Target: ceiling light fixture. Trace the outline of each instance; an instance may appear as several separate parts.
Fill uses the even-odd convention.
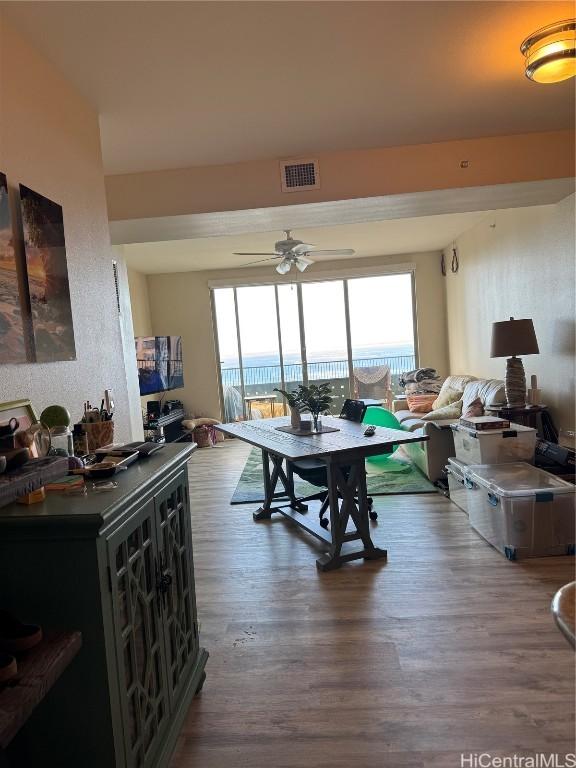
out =
[[[276,271],[280,274],[283,275],[289,272],[291,268],[291,261],[288,259],[282,259],[276,267]]]
[[[525,73],[528,78],[539,83],[553,83],[562,81],[576,76],[576,19],[569,19],[548,25],[536,31],[522,42],[520,49],[525,58]]]

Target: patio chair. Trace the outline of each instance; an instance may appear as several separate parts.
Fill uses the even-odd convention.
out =
[[[379,365],[377,366],[358,366],[353,368],[354,390],[354,394],[356,398],[361,399],[365,398],[370,399],[381,400],[386,407],[392,407],[393,393],[391,389],[391,371],[389,365]]]

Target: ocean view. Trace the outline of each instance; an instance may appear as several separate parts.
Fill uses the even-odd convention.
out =
[[[414,348],[412,344],[361,347],[353,350],[353,367],[364,367],[382,365],[388,365],[393,375],[397,375],[414,367]],[[278,353],[243,355],[243,369],[245,386],[278,383],[282,380]],[[346,352],[341,349],[328,351],[321,355],[315,354],[307,363],[309,381],[348,378],[348,364]],[[284,378],[286,382],[295,382],[302,381],[302,367],[300,354],[284,354]],[[240,372],[237,358],[226,358],[221,361],[222,379],[226,386],[240,386]]]

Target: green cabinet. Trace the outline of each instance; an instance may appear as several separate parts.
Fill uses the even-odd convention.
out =
[[[119,476],[119,489],[109,494],[90,494],[85,498],[51,497],[36,509],[7,507],[0,509],[0,583],[7,585],[7,601],[20,615],[49,625],[82,630],[84,643],[78,658],[38,714],[12,746],[16,757],[31,764],[101,768],[158,768],[167,764],[190,701],[203,684],[207,652],[200,647],[195,599],[191,516],[186,462],[193,448],[176,445],[168,447]],[[59,730],[60,740],[51,738]]]

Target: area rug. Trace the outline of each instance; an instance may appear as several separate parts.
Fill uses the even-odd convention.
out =
[[[368,495],[409,494],[438,492],[435,487],[407,457],[394,457],[384,459],[374,458],[366,461]],[[262,467],[261,460],[261,451],[255,448],[251,451],[231,500],[230,504],[258,503],[264,500]],[[295,476],[295,492],[297,497],[304,497],[318,492],[318,488],[300,479]],[[282,490],[281,483],[278,488]]]

